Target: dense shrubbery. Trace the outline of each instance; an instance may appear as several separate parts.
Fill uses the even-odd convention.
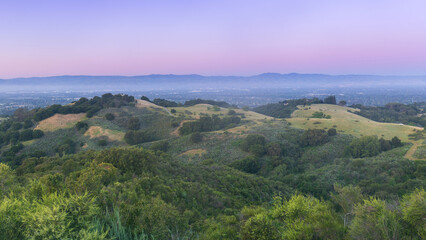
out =
[[[377,136],[364,136],[358,139],[354,139],[351,143],[346,149],[345,151],[353,157],[355,158],[359,158],[372,157],[377,155],[381,152],[391,150],[391,149],[403,146],[399,138],[395,136],[392,140],[386,140],[382,138],[378,139]]]
[[[241,118],[234,116],[221,118],[216,115],[211,116],[213,117],[208,116],[204,116],[200,117],[200,119],[194,121],[186,122],[183,124],[181,128],[179,128],[179,134],[182,135],[186,135],[195,132],[202,132],[213,131],[223,129],[230,126],[232,124],[239,124],[241,120]]]
[[[423,109],[414,104],[407,105],[399,103],[389,103],[383,107],[379,107],[365,106],[358,104],[350,106],[361,110],[353,112],[354,113],[376,121],[383,122],[387,122],[400,123],[421,126],[423,127],[426,126],[426,119],[425,115],[419,116],[417,115],[421,113],[425,113]]]

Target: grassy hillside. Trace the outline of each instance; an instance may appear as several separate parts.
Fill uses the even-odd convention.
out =
[[[374,121],[350,112],[351,111],[358,111],[357,109],[335,105],[325,104],[316,104],[303,107],[298,105],[298,110],[294,111],[291,118],[285,119],[295,127],[303,129],[313,129],[336,128],[339,133],[349,134],[358,137],[362,136],[375,135],[379,137],[383,137],[385,139],[390,139],[396,136],[405,142],[410,142],[417,148],[418,145],[423,145],[422,141],[416,141],[409,139],[409,135],[417,131],[422,131],[424,128],[394,123],[383,123]],[[312,118],[313,114],[320,111],[326,115],[330,115],[331,119],[321,118]],[[412,158],[412,153],[409,151],[407,157]]]

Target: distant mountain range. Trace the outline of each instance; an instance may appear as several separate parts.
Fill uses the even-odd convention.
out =
[[[356,87],[379,86],[417,86],[426,87],[426,76],[389,76],[367,75],[335,75],[313,74],[304,74],[292,73],[288,74],[272,73],[263,73],[263,74],[251,76],[217,76],[187,75],[162,75],[158,74],[138,76],[61,76],[0,79],[0,91],[22,91],[26,90],[37,91],[55,91],[68,90],[72,91],[93,90],[146,90],[197,89],[220,89],[245,88],[249,89],[256,88],[296,88],[309,86],[312,87]]]

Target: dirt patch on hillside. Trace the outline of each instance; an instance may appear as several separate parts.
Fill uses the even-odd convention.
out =
[[[107,137],[109,141],[123,141],[124,135],[126,134],[122,133],[124,132],[107,129],[105,129],[99,126],[91,126],[85,133],[84,135],[89,137],[92,138]]]
[[[41,121],[39,123],[35,129],[38,129],[46,132],[49,131],[53,131],[64,128],[69,128],[73,127],[76,123],[84,119],[86,114],[85,113],[81,113],[79,114],[56,114],[51,117]]]

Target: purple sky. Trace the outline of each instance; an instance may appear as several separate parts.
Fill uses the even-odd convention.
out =
[[[290,72],[340,74],[392,74],[426,75],[426,0],[261,0],[257,1],[245,0],[178,1],[154,0],[145,1],[73,0],[0,0],[0,78],[60,75],[122,75],[165,74],[250,75],[266,72],[286,73]]]

